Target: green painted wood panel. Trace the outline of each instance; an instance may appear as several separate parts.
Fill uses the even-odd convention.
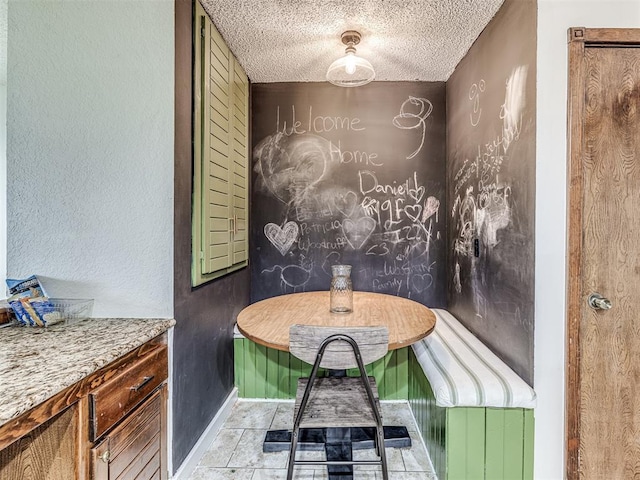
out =
[[[524,419],[523,409],[506,409],[486,408],[487,421],[486,434],[486,477],[498,480],[503,479],[522,478],[523,472]]]
[[[267,347],[266,352],[267,361],[266,368],[266,383],[265,398],[281,398],[278,391],[279,385],[279,373],[280,369],[278,351]]]
[[[410,347],[394,350],[394,356],[395,360],[393,367],[396,372],[395,397],[396,400],[408,399],[408,379],[408,367],[408,359],[409,351],[412,351]]]
[[[255,389],[256,367],[256,344],[253,342],[245,342],[244,347],[244,391],[248,398],[257,398]]]
[[[297,385],[297,379],[301,376],[309,376],[312,366],[293,357],[289,353],[264,347],[244,338],[234,339],[234,364],[235,370],[234,377],[240,398],[263,398],[286,399],[294,398]],[[408,348],[388,352],[385,357],[366,367],[367,374],[375,376],[378,383],[380,398],[384,400],[406,400],[408,395]],[[347,373],[352,376],[358,375],[357,369],[350,369]],[[325,370],[320,369],[320,374],[325,374]]]
[[[447,478],[451,480],[483,480],[485,476],[484,462],[485,458],[485,408],[473,408],[461,407],[459,408],[446,408],[446,450]]]
[[[524,410],[524,431],[523,454],[523,480],[533,480],[534,464],[534,411],[529,409]]]
[[[423,373],[413,351],[409,349],[407,355],[407,365],[409,381],[408,399],[427,449],[438,478],[446,479],[446,456],[445,445],[446,410],[435,406],[435,398],[430,385]]]
[[[239,397],[245,397],[244,386],[244,377],[245,373],[244,360],[244,344],[243,346],[244,339],[236,338],[234,341],[234,378],[235,384],[238,389],[238,393]]]
[[[255,346],[255,361],[256,365],[255,372],[254,384],[255,398],[266,398],[267,384],[267,347],[257,344]]]

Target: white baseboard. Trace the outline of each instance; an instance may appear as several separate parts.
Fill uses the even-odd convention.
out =
[[[225,401],[214,418],[210,423],[180,466],[171,478],[174,480],[185,480],[189,478],[206,452],[212,444],[216,436],[220,430],[223,424],[230,414],[232,408],[238,398],[238,393],[237,388],[234,388]]]

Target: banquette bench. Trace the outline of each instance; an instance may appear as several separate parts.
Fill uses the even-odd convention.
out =
[[[439,479],[460,480],[482,479],[493,480],[533,479],[533,444],[535,393],[528,385],[446,310],[432,309],[437,317],[435,330],[426,338],[412,345],[409,357],[409,394],[408,399]]]
[[[489,480],[523,480],[533,478],[533,444],[535,393],[531,388],[446,310],[432,309],[437,317],[436,328],[428,337],[408,347],[391,351],[383,358],[366,367],[369,374],[377,378],[380,400],[408,400],[439,479],[462,480],[482,479]],[[309,374],[311,367],[285,352],[259,345],[245,338],[236,328],[234,336],[235,382],[240,398],[294,399],[298,377]]]

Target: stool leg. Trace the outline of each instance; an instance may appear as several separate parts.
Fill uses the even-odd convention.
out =
[[[379,454],[381,461],[382,472],[383,480],[388,480],[388,471],[386,455],[385,447],[384,442],[384,432],[383,428],[376,428],[377,438],[377,447],[379,451]]]
[[[295,463],[297,446],[299,433],[299,428],[295,428],[292,432],[291,441],[290,451],[288,465],[287,476],[287,480],[292,480],[293,476],[293,471]]]

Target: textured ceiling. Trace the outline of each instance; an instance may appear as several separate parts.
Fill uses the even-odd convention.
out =
[[[363,37],[356,54],[370,60],[376,71],[376,81],[445,81],[503,2],[499,0],[347,0],[202,0],[203,5],[252,81],[258,83],[281,82],[308,82],[325,81],[326,68],[345,52],[339,36],[343,31],[354,29],[360,31]]]

